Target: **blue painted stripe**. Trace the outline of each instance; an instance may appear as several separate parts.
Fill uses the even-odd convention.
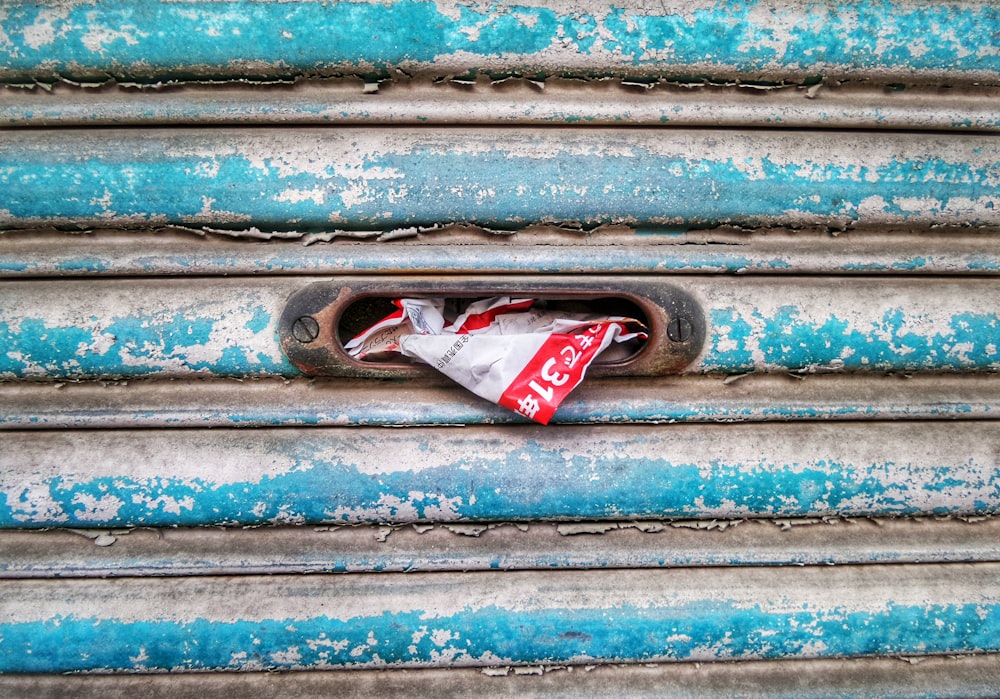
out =
[[[241,230],[254,226],[265,231],[379,230],[460,222],[517,230],[537,222],[569,222],[591,228],[604,224],[681,226],[903,224],[1000,225],[1000,142],[991,136],[933,136],[909,134],[819,134],[796,140],[775,132],[522,129],[498,140],[493,132],[471,129],[375,131],[359,127],[333,130],[253,130],[87,131],[69,138],[42,131],[0,133],[0,184],[5,190],[0,226],[160,226],[169,223]]]
[[[192,78],[277,77],[355,73],[388,75],[396,68],[441,75],[480,70],[502,74],[644,75],[730,77],[738,75],[759,79],[855,73],[912,79],[926,73],[936,77],[988,76],[1000,70],[995,38],[1000,15],[992,2],[922,3],[899,0],[857,0],[847,4],[755,1],[722,4],[706,1],[660,3],[657,9],[636,3],[584,3],[559,9],[530,3],[496,2],[488,7],[471,3],[423,0],[264,3],[245,0],[187,2],[106,0],[49,6],[32,3],[6,3],[0,18],[1,80],[70,78],[144,80]]]
[[[713,329],[727,329],[711,335],[709,352],[702,359],[701,368],[705,371],[721,371],[730,373],[751,372],[764,367],[768,370],[816,367],[834,370],[868,370],[883,371],[1000,369],[1000,314],[994,311],[957,313],[946,321],[946,325],[930,336],[918,331],[923,315],[910,308],[900,307],[886,310],[879,321],[857,328],[849,317],[849,310],[833,310],[824,318],[804,317],[801,307],[791,303],[766,311],[756,310],[746,315],[741,308],[712,309],[711,325]]]
[[[989,280],[946,281],[942,280],[762,278],[722,279],[686,277],[668,281],[690,292],[701,305],[709,325],[703,355],[683,370],[687,373],[723,372],[906,371],[942,370],[1000,371],[1000,287]],[[300,376],[300,372],[282,355],[277,336],[277,320],[289,296],[317,279],[200,279],[196,285],[184,280],[5,282],[0,317],[0,378],[81,379],[144,376]],[[560,279],[573,288],[586,288],[593,280],[568,275]],[[656,284],[654,279],[621,277],[622,284]],[[454,277],[458,289],[471,278]]]
[[[454,660],[462,664],[555,664],[573,662],[640,662],[721,658],[726,660],[873,654],[894,655],[993,652],[1000,650],[1000,605],[895,605],[879,613],[806,610],[773,615],[728,604],[706,602],[662,610],[623,606],[608,610],[567,609],[515,613],[491,607],[435,619],[433,625],[456,638]],[[345,666],[428,666],[445,664],[440,646],[427,635],[415,644],[412,639],[428,627],[428,609],[341,621],[325,616],[228,622],[158,620],[128,623],[74,616],[56,617],[43,622],[0,625],[5,660],[0,663],[0,672],[72,672],[92,670],[277,670]],[[809,652],[822,642],[823,652]]]
[[[104,581],[102,590],[89,583],[53,585],[36,582],[9,585],[0,602],[11,608],[41,592],[31,614],[13,612],[0,626],[0,672],[66,672],[96,670],[245,670],[355,667],[541,664],[966,653],[1000,651],[1000,608],[995,565],[970,566],[952,564],[926,571],[914,566],[873,567],[864,575],[827,570],[633,571],[549,574],[547,578],[527,573],[384,576],[367,582],[354,576],[310,577],[301,582],[280,577],[210,581]],[[81,608],[73,610],[49,598],[61,592]],[[135,590],[138,583],[149,587],[148,593]]]
[[[222,281],[204,280],[198,283],[204,292],[199,296],[191,287],[169,283],[158,290],[146,283],[128,284],[105,282],[98,288],[81,288],[68,281],[46,289],[31,283],[17,289],[10,285],[2,292],[4,302],[0,307],[0,345],[7,350],[0,358],[0,376],[25,378],[58,377],[217,375],[237,377],[259,375],[299,375],[298,370],[288,362],[280,350],[276,330],[277,316],[287,297],[287,290],[246,289]]]
[[[189,526],[219,524],[411,522],[469,520],[597,519],[986,514],[1000,512],[999,435],[992,422],[832,424],[553,428],[511,427],[424,428],[398,432],[364,428],[242,431],[206,430],[5,433],[6,451],[0,458],[0,527],[91,526]]]

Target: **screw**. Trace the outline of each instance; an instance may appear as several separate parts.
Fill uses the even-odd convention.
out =
[[[691,321],[685,317],[673,317],[670,321],[667,327],[667,336],[671,341],[681,343],[686,342],[690,339],[693,332]]]
[[[299,318],[293,323],[291,331],[294,338],[301,343],[306,344],[310,343],[317,339],[319,332],[319,325],[315,318],[308,316],[304,316]]]

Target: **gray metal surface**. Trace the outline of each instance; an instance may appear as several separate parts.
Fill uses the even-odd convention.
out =
[[[548,524],[453,524],[392,527],[347,527],[179,528],[175,529],[0,531],[0,578],[42,578],[231,575],[350,572],[427,572],[442,571],[790,565],[844,565],[848,564],[978,562],[1000,561],[1000,518],[802,519],[765,520],[692,520]]]
[[[226,234],[176,229],[144,232],[99,229],[77,234],[54,231],[10,231],[0,234],[0,277],[74,277],[245,275],[371,274],[389,269],[407,273],[579,273],[678,274],[719,273],[784,275],[807,274],[864,275],[1000,275],[1000,233],[995,230],[887,228],[858,230],[798,229],[733,229],[673,231],[608,226],[591,232],[536,226],[512,234],[454,225],[441,230],[373,231],[361,234],[344,231],[319,234],[293,233],[278,234],[249,229]]]
[[[85,91],[60,83],[48,90],[0,89],[0,126],[178,125],[241,124],[454,124],[458,123],[579,125],[722,126],[781,128],[949,129],[997,131],[1000,127],[1000,90],[988,87],[909,87],[896,89],[830,80],[810,86],[722,86],[663,84],[627,85],[618,80],[574,81],[551,79],[541,82],[509,80],[492,84],[485,76],[477,80],[445,81],[435,84],[417,81],[383,81],[366,89],[363,80],[299,81],[293,85],[251,86],[240,84],[188,85],[181,89],[148,90],[126,89],[116,85]]]
[[[318,426],[469,425],[521,422],[513,413],[480,400],[443,377],[432,377],[393,384],[336,379],[144,380],[93,382],[0,382],[0,429],[147,428]],[[864,374],[753,374],[726,377],[718,375],[650,378],[589,378],[563,403],[553,422],[567,424],[620,423],[657,424],[676,422],[762,422],[816,420],[901,420],[928,419],[973,420],[996,418],[1000,411],[1000,374],[933,374],[919,373],[894,375]]]
[[[181,699],[229,699],[235,696],[247,699],[282,699],[291,695],[303,699],[354,697],[460,697],[606,699],[629,697],[657,699],[819,699],[827,697],[953,699],[995,696],[1000,682],[1000,654],[981,654],[933,657],[826,659],[708,663],[677,663],[650,665],[542,666],[482,670],[469,668],[385,671],[376,670],[322,671],[291,673],[207,673],[98,676],[42,676],[38,675],[0,676],[0,692],[9,698],[58,699],[68,696],[132,699],[136,696]]]

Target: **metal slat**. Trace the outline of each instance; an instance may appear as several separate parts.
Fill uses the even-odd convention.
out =
[[[417,572],[492,570],[621,569],[708,566],[891,564],[1000,561],[1000,519],[833,519],[821,520],[721,520],[505,525],[427,525],[399,527],[292,527],[101,530],[0,530],[0,578],[40,578],[295,574],[310,573]]]
[[[5,432],[0,464],[0,527],[97,527],[481,521],[694,518],[939,515],[985,515],[1000,510],[1000,433],[992,421],[959,422],[833,423],[631,426],[415,428],[403,431],[372,428],[135,431],[131,430]]]
[[[943,4],[901,0],[854,3],[850,12],[831,2],[763,1],[723,7],[708,0],[668,0],[653,6],[634,0],[613,3],[566,0],[558,3],[523,0],[486,5],[446,0],[257,3],[244,0],[190,2],[105,0],[96,3],[65,0],[42,5],[8,2],[3,11],[0,79],[6,82],[135,80],[141,82],[208,79],[285,79],[303,76],[420,74],[435,77],[483,72],[491,74],[682,77],[688,79],[802,81],[819,75],[888,82],[996,83],[1000,64],[993,39],[1000,17],[993,3],[967,0]]]
[[[143,227],[171,224],[271,231],[378,230],[463,222],[511,230],[546,222],[577,224],[592,228],[604,224],[699,226],[919,225],[1000,226],[1000,141],[987,134],[855,133],[818,132],[789,134],[771,131],[522,128],[498,138],[492,130],[464,127],[438,129],[345,127],[332,129],[302,127],[294,129],[79,130],[69,139],[64,131],[0,130],[0,182],[5,190],[0,227]]]
[[[334,379],[149,381],[61,383],[35,382],[0,382],[0,429],[134,428],[453,425],[524,423],[522,417],[484,401],[442,378],[391,384]],[[754,374],[733,379],[720,377],[588,378],[557,411],[553,424],[712,422],[759,422],[817,420],[917,420],[922,419],[975,420],[1000,416],[1000,376],[993,374],[915,374],[908,377],[852,374],[798,376]]]
[[[631,570],[619,571],[550,571],[375,575],[227,577],[0,581],[0,670],[7,672],[132,671],[213,669],[244,670],[362,667],[478,666],[778,658],[807,658],[1000,652],[1000,564],[980,564]]]
[[[723,372],[912,371],[935,370],[995,371],[1000,368],[1000,288],[994,281],[878,278],[717,278],[692,276],[663,281],[690,293],[701,307],[708,326],[702,354],[684,369],[685,373]],[[79,281],[5,281],[0,288],[0,343],[7,351],[0,359],[0,379],[77,379],[151,376],[168,377],[219,376],[300,376],[282,353],[276,332],[278,318],[289,296],[312,282],[329,281],[315,278],[233,279],[211,278],[192,281],[181,279]],[[533,279],[525,283],[556,288],[614,288],[629,281],[629,277],[566,277]],[[489,283],[488,277],[450,277],[456,290]],[[419,278],[409,277],[405,283],[419,283]]]
[[[1000,131],[1000,90],[985,87],[935,88],[912,86],[900,89],[830,81],[807,88],[796,86],[751,88],[665,84],[637,86],[611,80],[586,82],[551,79],[541,83],[513,79],[494,84],[484,77],[475,82],[382,81],[377,92],[365,91],[362,80],[297,81],[294,85],[248,86],[240,84],[186,85],[184,89],[154,90],[129,89],[118,85],[84,91],[68,85],[57,85],[47,90],[0,89],[0,123],[6,126],[185,125],[393,124],[428,125],[472,123],[516,125],[705,126],[792,128],[823,128]]]
[[[139,695],[153,698],[196,699],[239,696],[248,699],[279,699],[292,695],[305,699],[328,699],[332,697],[498,697],[521,698],[560,697],[617,699],[626,687],[628,697],[664,699],[728,699],[736,695],[750,699],[825,699],[831,696],[952,699],[993,695],[1000,684],[1000,655],[982,654],[942,657],[824,659],[707,663],[684,663],[574,667],[553,666],[491,670],[464,668],[447,669],[318,671],[294,673],[181,673],[141,675],[0,676],[0,691],[9,696],[57,699],[67,696],[125,699]]]
[[[773,229],[750,231],[727,229],[683,232],[610,226],[588,233],[541,226],[505,235],[456,225],[439,231],[429,231],[391,240],[388,231],[372,231],[366,241],[355,241],[347,234],[281,234],[282,239],[260,240],[240,232],[230,235],[208,234],[196,239],[190,230],[167,229],[155,232],[100,230],[77,235],[56,231],[16,231],[0,234],[0,278],[66,277],[335,274],[339,275],[374,274],[387,270],[421,274],[574,273],[627,274],[690,273],[873,275],[1000,275],[1000,232],[979,230],[919,231],[898,228],[885,231],[846,231]]]

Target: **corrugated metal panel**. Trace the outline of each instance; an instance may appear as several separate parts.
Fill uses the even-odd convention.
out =
[[[1000,521],[990,517],[942,518],[825,518],[658,520],[552,523],[440,523],[433,525],[224,528],[0,530],[0,573],[6,578],[89,578],[150,576],[247,575],[314,573],[392,573],[450,571],[588,569],[893,564],[897,563],[990,562],[1000,560]]]
[[[524,422],[518,415],[481,400],[448,381],[428,379],[424,381],[395,382],[388,388],[381,382],[330,379],[153,381],[0,383],[0,429],[69,428],[124,428],[447,425],[504,424]],[[1000,407],[1000,377],[994,374],[919,374],[890,376],[838,373],[801,375],[761,374],[698,377],[590,378],[561,405],[552,423],[577,424],[612,423],[751,422],[822,420],[979,420],[995,418]]]
[[[405,431],[359,428],[132,432],[128,430],[53,432],[39,440],[39,432],[6,432],[0,487],[7,504],[0,507],[0,527],[249,525],[291,523],[330,523],[677,518],[712,518],[901,515],[984,515],[1000,510],[999,433],[991,422],[832,423],[709,425],[674,425],[662,430],[628,426],[413,428]]]
[[[702,279],[687,276],[680,284],[639,278],[565,276],[522,281],[519,288],[552,291],[584,289],[614,293],[614,288],[629,288],[641,295],[676,288],[692,296],[706,321],[705,340],[698,356],[681,370],[685,373],[806,372],[848,370],[894,371],[937,370],[997,370],[1000,366],[1000,287],[992,280],[786,278]],[[271,279],[216,278],[196,280],[7,282],[0,317],[0,337],[8,351],[0,359],[0,378],[96,379],[126,377],[269,376],[296,377],[302,373],[281,351],[278,320],[290,296],[312,283],[325,284],[321,278]],[[449,290],[488,293],[498,288],[518,288],[517,280],[454,277],[395,281],[397,290],[425,282],[445,296]],[[394,281],[375,278],[348,278],[343,287],[382,285],[390,294]],[[654,338],[654,343],[667,344],[666,338]]]
[[[426,667],[775,658],[1000,652],[1000,564],[954,564],[931,565],[739,568],[691,568],[612,571],[522,571],[434,574],[165,578],[53,581],[0,581],[0,623],[7,652],[0,657],[0,668],[8,672],[100,670],[251,670],[344,667]]]
[[[998,12],[992,3],[965,1],[668,3],[379,1],[315,2],[53,0],[0,6],[0,467],[0,693],[41,696],[152,694],[261,696],[322,694],[768,696],[989,696],[1000,683],[997,550],[1000,215]],[[306,296],[327,305],[341,289],[392,294],[408,289],[465,294],[501,288],[552,296],[577,291],[636,299],[653,332],[643,360],[596,368],[545,429],[480,401],[435,376],[302,361],[286,318]],[[692,337],[671,340],[666,321],[686,313]],[[140,673],[59,678],[57,672]]]
[[[0,690],[16,695],[47,699],[51,697],[129,697],[137,695],[183,699],[241,696],[250,699],[281,698],[290,694],[307,699],[349,696],[409,697],[535,697],[614,698],[627,691],[628,696],[662,699],[721,699],[736,696],[758,699],[810,699],[834,696],[955,699],[991,695],[1000,682],[1000,658],[995,655],[962,655],[945,657],[866,658],[629,665],[551,666],[475,669],[368,670],[250,673],[59,676],[0,676]]]
[[[303,233],[275,232],[213,232],[166,229],[154,232],[94,230],[73,237],[57,231],[17,231],[0,235],[0,278],[146,276],[372,274],[389,269],[408,274],[598,273],[603,274],[701,274],[958,275],[997,276],[1000,272],[1000,240],[995,229],[948,230],[947,234],[912,228],[858,231],[818,229],[734,229],[671,231],[653,228],[603,227],[589,232],[537,226],[502,234],[464,225],[421,232],[416,228],[390,235],[388,231]]]
[[[85,130],[68,140],[59,132],[36,130],[0,132],[0,181],[7,193],[0,215],[0,228],[36,226],[142,226],[172,224],[221,228],[312,231],[389,229],[462,222],[513,230],[534,222],[558,222],[593,228],[603,224],[714,226],[909,224],[979,226],[1000,225],[1000,141],[985,134],[854,133],[849,138],[825,132],[790,135],[771,131],[580,129],[517,128],[499,140],[493,131],[466,127],[439,129],[343,127],[335,130],[303,127],[299,129],[127,130]]]
[[[993,3],[967,0],[942,4],[905,0],[864,0],[845,9],[835,3],[774,0],[722,5],[706,0],[610,3],[584,0],[497,2],[488,5],[450,0],[409,0],[345,2],[149,1],[102,0],[96,3],[62,0],[43,6],[20,2],[4,10],[1,81],[27,83],[65,79],[93,84],[113,80],[152,83],[206,79],[290,80],[302,76],[366,75],[373,79],[414,75],[437,77],[484,73],[495,77],[551,75],[662,77],[683,80],[806,80],[822,74],[835,79],[861,76],[886,82],[995,82],[1000,63],[991,29],[1000,19]]]

